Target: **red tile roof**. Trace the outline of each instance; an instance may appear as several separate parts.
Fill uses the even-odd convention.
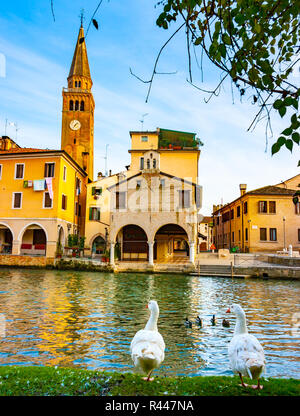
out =
[[[0,150],[0,154],[7,153],[24,153],[41,152],[50,152],[54,150],[58,151],[55,149],[46,149],[28,148],[11,148],[13,149],[5,150]]]

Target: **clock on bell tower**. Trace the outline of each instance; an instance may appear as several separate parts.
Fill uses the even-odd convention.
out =
[[[94,139],[93,135],[94,129],[94,112],[95,104],[91,89],[93,84],[91,79],[83,28],[81,25],[68,78],[68,88],[63,88],[62,128],[61,145],[61,149],[66,151],[87,173],[90,180],[93,180],[93,159]]]

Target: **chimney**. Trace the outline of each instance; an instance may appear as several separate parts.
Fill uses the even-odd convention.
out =
[[[98,172],[97,177],[98,180],[102,179],[103,175],[102,176],[102,172]]]
[[[109,170],[109,176],[113,175],[112,174],[112,170]]]
[[[242,196],[246,193],[247,185],[248,184],[241,184],[239,185],[241,196]]]

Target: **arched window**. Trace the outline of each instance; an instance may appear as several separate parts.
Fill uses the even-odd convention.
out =
[[[80,106],[80,111],[84,111],[84,102],[82,99]]]
[[[77,81],[75,81],[75,87],[77,87]]]
[[[79,102],[77,99],[75,102],[75,111],[78,111],[79,109]]]
[[[72,111],[73,111],[74,107],[74,103],[73,100],[70,100],[69,105],[69,110]]]
[[[78,82],[78,87],[81,88],[81,81]]]
[[[156,160],[154,157],[153,162],[153,168],[156,169]]]

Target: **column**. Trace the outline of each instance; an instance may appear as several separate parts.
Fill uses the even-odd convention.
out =
[[[195,258],[195,243],[193,242],[189,242],[189,250],[190,258],[190,262],[194,264]]]
[[[152,266],[154,265],[153,256],[153,250],[154,242],[152,242],[148,241],[149,251],[149,265]]]
[[[114,253],[115,243],[111,243],[110,246],[110,265],[112,265],[113,267],[114,263]]]
[[[13,240],[12,249],[12,254],[15,255],[20,255],[20,253],[21,243],[19,241],[15,240]]]

